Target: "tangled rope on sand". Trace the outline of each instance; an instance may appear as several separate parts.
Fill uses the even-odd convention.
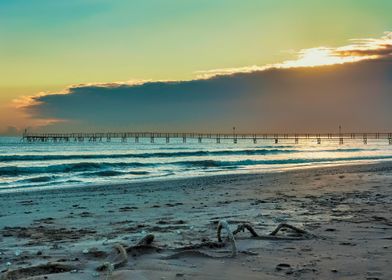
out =
[[[307,231],[291,225],[284,223],[279,224],[269,235],[262,235],[258,234],[250,223],[240,223],[235,230],[231,231],[227,220],[220,220],[217,227],[217,242],[213,241],[204,241],[200,243],[176,248],[170,248],[155,246],[153,244],[155,237],[153,234],[147,234],[134,245],[128,246],[121,244],[114,245],[115,252],[109,255],[108,259],[95,269],[100,272],[106,272],[105,279],[110,279],[114,270],[126,265],[128,261],[128,253],[134,256],[154,252],[160,252],[165,250],[175,252],[175,253],[162,258],[166,259],[170,259],[190,256],[194,256],[212,258],[229,258],[236,257],[238,253],[249,254],[258,254],[248,251],[238,251],[235,236],[236,235],[246,230],[250,232],[252,238],[263,240],[300,240],[318,237]],[[2,275],[1,280],[14,280],[24,278],[28,276],[35,276],[47,274],[75,271],[80,268],[73,265],[57,263],[48,263],[43,265],[21,268],[9,271]],[[201,249],[219,249],[223,248],[228,244],[222,238],[222,230],[226,231],[226,234],[231,246],[231,252],[229,255],[225,252],[219,251],[218,255],[201,251]],[[298,236],[276,236],[283,229],[288,229],[295,232]]]
[[[244,232],[246,230],[250,232],[253,238],[259,239],[278,240],[297,240],[307,238],[315,237],[314,235],[304,230],[286,223],[280,223],[269,235],[259,235],[252,226],[250,223],[243,223],[237,226],[237,228],[233,231],[230,230],[230,226],[226,220],[220,220],[217,227],[217,236],[218,242],[206,241],[201,243],[173,249],[177,252],[163,258],[167,259],[172,259],[187,256],[196,256],[212,258],[225,258],[229,256],[226,255],[222,256],[218,256],[203,252],[197,249],[208,248],[213,249],[226,247],[226,243],[222,239],[222,230],[225,230],[227,234],[227,238],[231,245],[231,253],[229,257],[237,257],[238,252],[237,245],[234,236],[240,232]],[[140,255],[150,249],[163,250],[163,248],[156,247],[152,245],[155,238],[154,234],[147,234],[136,243],[136,245],[125,247],[125,248],[121,245],[116,245],[120,258],[119,262],[111,263],[105,262],[104,264],[97,268],[97,270],[108,270],[108,265],[112,265],[113,270],[127,263],[127,259],[128,257],[127,252],[131,252],[135,254],[136,250]],[[301,236],[298,237],[277,237],[278,232],[285,228],[287,228],[295,232]],[[247,251],[241,251],[241,253],[250,254],[255,254]]]
[[[281,223],[268,235],[259,235],[254,229],[251,224],[247,223],[243,223],[239,225],[238,225],[236,230],[233,231],[233,235],[235,235],[246,230],[247,230],[251,233],[252,237],[257,239],[272,240],[292,240],[307,239],[316,237],[315,235],[309,232],[289,224],[285,223]],[[277,236],[278,232],[286,228],[287,228],[297,233],[300,236],[292,237],[287,236],[283,237],[279,237]]]

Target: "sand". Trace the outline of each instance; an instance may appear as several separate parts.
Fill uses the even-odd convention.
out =
[[[330,167],[260,174],[230,175],[116,185],[25,192],[0,195],[0,263],[1,279],[392,279],[392,163],[385,162],[376,164]],[[231,258],[232,250],[230,243],[224,238],[223,243],[217,243],[216,231],[217,223],[224,218],[233,231],[239,224],[249,223],[262,238],[253,238],[248,231],[234,235],[238,254]],[[114,263],[120,259],[114,244],[122,244],[122,248],[128,248],[126,262],[111,271],[96,272],[95,268],[105,262]],[[269,235],[279,223],[287,223],[307,231],[310,235],[299,234],[287,229],[278,233],[274,240]],[[131,247],[150,232],[156,239],[148,246]],[[194,246],[203,242],[211,245],[191,250],[183,250],[187,246]]]

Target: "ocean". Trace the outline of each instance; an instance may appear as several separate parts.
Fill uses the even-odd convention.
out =
[[[250,139],[238,139],[238,143],[234,144],[231,139],[221,139],[221,143],[216,143],[214,139],[204,139],[201,144],[196,140],[188,139],[187,143],[182,143],[182,139],[170,139],[170,143],[166,143],[164,139],[155,139],[155,143],[150,143],[149,139],[140,139],[138,143],[134,143],[133,139],[123,142],[114,139],[110,142],[62,142],[32,143],[22,142],[19,137],[0,137],[0,192],[6,192],[26,190],[37,188],[58,188],[70,186],[83,186],[95,184],[118,184],[136,181],[192,177],[222,174],[245,173],[278,171],[293,168],[307,168],[315,166],[320,166],[392,160],[392,145],[388,145],[388,140],[370,140],[366,146],[360,139],[347,141],[342,146],[336,141],[324,141],[318,145],[315,139],[307,140],[300,140],[300,144],[294,144],[293,140],[280,140],[279,144],[274,144],[272,140],[259,140],[256,144]]]

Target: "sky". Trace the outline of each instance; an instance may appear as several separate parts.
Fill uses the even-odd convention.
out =
[[[292,128],[304,130],[330,130],[340,121],[352,130],[376,128],[380,130],[392,130],[391,115],[385,107],[386,102],[391,102],[392,78],[390,39],[392,28],[392,1],[334,0],[325,1],[303,0],[260,1],[204,0],[131,1],[109,0],[28,1],[20,0],[0,0],[0,134],[15,134],[24,129],[52,131],[97,130],[182,130],[192,128],[199,130],[225,130],[235,124],[244,130],[283,129]],[[324,108],[327,103],[335,114],[321,113],[318,108]],[[384,50],[384,53],[358,53],[370,49]],[[361,111],[366,109],[368,117],[361,119]],[[358,104],[346,112],[347,104]],[[351,53],[342,53],[346,47]]]

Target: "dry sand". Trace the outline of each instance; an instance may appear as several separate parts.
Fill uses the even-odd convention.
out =
[[[101,186],[6,194],[0,194],[0,270],[4,279],[106,279],[108,272],[96,272],[95,268],[116,255],[113,245],[119,243],[126,247],[134,244],[149,232],[156,236],[151,248],[145,247],[128,251],[127,263],[114,270],[108,279],[392,279],[392,216],[391,212],[392,192],[392,162],[368,165],[331,167],[263,174],[232,175],[110,186]],[[220,219],[226,219],[233,231],[242,222],[249,222],[259,234],[267,235],[282,221],[311,232],[314,236],[296,235],[287,230],[277,234],[282,238],[274,240],[252,238],[248,232],[241,232],[235,236],[239,254],[232,259],[230,243],[226,242],[223,248],[203,248],[196,250],[179,252],[176,248],[212,241],[216,242],[216,226]]]

